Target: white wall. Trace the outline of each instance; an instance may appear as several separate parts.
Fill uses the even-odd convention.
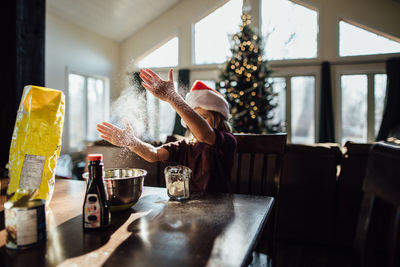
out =
[[[118,43],[88,31],[76,25],[61,19],[47,12],[46,17],[46,32],[45,55],[45,86],[47,87],[61,90],[66,94],[67,74],[67,70],[83,74],[107,77],[110,79],[110,92],[111,98],[117,97],[120,91],[118,86],[121,79],[118,74],[119,54],[119,45]],[[63,150],[66,149],[66,140],[68,128],[68,124],[64,123]],[[68,101],[66,107],[68,111]]]
[[[56,88],[64,91],[66,78],[65,73],[65,68],[84,74],[97,75],[110,78],[111,84],[111,95],[115,97],[114,91],[118,84],[119,44],[116,42],[86,30],[79,26],[72,24],[47,12],[46,19],[45,68],[45,78],[46,86]]]

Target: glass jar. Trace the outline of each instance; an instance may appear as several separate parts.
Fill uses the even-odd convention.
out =
[[[170,199],[177,200],[184,200],[190,197],[189,185],[191,177],[192,172],[190,168],[185,166],[179,165],[177,166],[168,166],[164,169],[165,179],[166,183],[167,193]]]

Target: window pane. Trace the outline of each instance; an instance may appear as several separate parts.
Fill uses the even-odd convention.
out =
[[[149,136],[147,137],[151,140],[155,140],[164,142],[167,136],[172,134],[175,122],[175,115],[176,113],[169,103],[158,99],[152,95],[149,91],[146,90],[147,107],[147,111],[149,115],[148,118]],[[177,83],[175,80],[174,84],[175,88],[179,88]]]
[[[82,76],[74,74],[69,74],[68,102],[69,104],[68,112],[69,116],[69,143],[70,149],[79,150],[83,148],[85,144],[84,142],[85,138],[85,116],[82,115],[85,114],[85,99],[86,101],[85,92],[85,78]]]
[[[375,137],[377,136],[382,120],[384,108],[386,89],[387,78],[386,74],[377,74],[375,75],[374,76],[374,88],[375,110]]]
[[[87,102],[88,107],[87,112],[88,110],[87,135],[87,141],[94,141],[100,138],[98,133],[96,129],[96,125],[104,120],[105,116],[105,96],[104,81],[99,79],[88,78],[87,91],[88,104]]]
[[[315,82],[315,78],[311,76],[301,76],[297,77],[291,77],[291,117],[292,121],[291,126],[291,142],[294,143],[305,144],[309,144],[314,143],[314,102]]]
[[[271,78],[269,82],[272,82],[272,87],[274,92],[278,93],[278,97],[274,99],[278,105],[276,109],[275,110],[275,114],[273,122],[274,123],[280,122],[281,124],[281,129],[282,131],[286,131],[285,122],[286,124],[286,80],[285,78],[277,77],[273,77],[275,78]]]
[[[171,106],[170,104],[164,101],[162,101],[158,100],[160,104],[160,110],[159,123],[160,125],[159,130],[160,132],[159,137],[159,141],[165,142],[167,136],[173,135],[172,134],[174,128],[176,112],[175,111]]]
[[[396,53],[400,52],[400,43],[368,31],[361,28],[345,22],[340,20],[339,27],[339,56],[347,56],[368,55],[375,54]]]
[[[175,37],[170,40],[166,43],[157,49],[137,63],[139,68],[162,67],[173,67],[178,65],[179,38]]]
[[[230,1],[194,25],[195,59],[195,64],[201,64],[220,63],[225,62],[227,58],[231,55],[229,38],[228,34],[232,34],[238,31],[241,20],[242,8],[243,0],[230,0]]]
[[[317,54],[318,15],[316,11],[294,3],[288,0],[262,0],[262,31],[265,38],[265,55],[266,59],[271,60],[310,58],[315,58]]]
[[[155,140],[157,137],[159,129],[158,120],[158,115],[159,111],[158,102],[157,98],[153,95],[147,90],[146,91],[146,96],[147,114],[149,114],[148,119],[147,117],[149,131],[148,134],[148,138],[151,140]]]
[[[367,75],[341,75],[341,82],[342,124],[342,144],[347,141],[360,142],[367,142],[367,94],[368,90],[367,83]]]

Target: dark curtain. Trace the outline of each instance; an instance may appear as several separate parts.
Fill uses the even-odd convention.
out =
[[[318,142],[322,143],[325,142],[335,142],[334,129],[333,109],[332,102],[332,93],[331,79],[330,64],[329,62],[323,62],[321,70],[321,87],[320,102],[319,125],[319,137]]]
[[[386,102],[381,125],[376,141],[385,140],[389,137],[394,137],[400,139],[400,57],[388,59],[386,63],[387,80],[386,97]]]
[[[189,92],[190,88],[189,89],[190,83],[190,70],[188,69],[180,69],[178,75],[178,93],[184,97]],[[176,114],[174,127],[173,134],[184,135],[185,135],[186,130],[181,124],[181,117],[177,114]]]
[[[142,79],[140,77],[140,72],[134,72],[132,76],[131,83],[131,85],[135,87],[140,93],[145,93],[146,91],[146,89],[141,85],[142,81]]]
[[[8,161],[10,144],[16,118],[16,114],[23,90],[25,85],[33,85],[44,86],[45,74],[45,0],[15,0],[11,1],[2,1],[0,12],[0,23],[2,26],[2,44],[0,68],[2,87],[0,91],[0,124],[2,128],[1,134],[0,151],[0,173],[4,170],[5,166]]]

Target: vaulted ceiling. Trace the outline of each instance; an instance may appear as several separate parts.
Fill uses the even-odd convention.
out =
[[[132,35],[141,28],[166,11],[183,0],[46,0],[47,12],[66,20],[79,25],[82,27],[115,41],[120,42]]]

